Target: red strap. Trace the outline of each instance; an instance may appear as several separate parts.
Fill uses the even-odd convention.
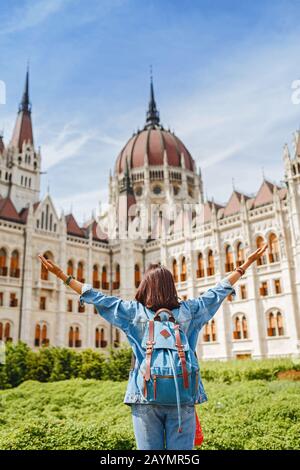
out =
[[[194,446],[198,446],[202,445],[204,438],[202,429],[201,424],[196,411],[196,407],[195,409],[196,427],[195,435],[194,440]]]
[[[145,381],[149,381],[151,376],[151,370],[150,372],[151,362],[151,358],[153,349],[154,339],[154,321],[150,319],[149,324],[149,339],[146,344],[146,370],[144,378],[145,378]]]
[[[176,345],[180,359],[182,368],[183,378],[184,388],[188,388],[189,386],[188,374],[187,370],[186,363],[185,353],[182,346],[180,334],[179,325],[175,325],[174,328],[175,329]]]

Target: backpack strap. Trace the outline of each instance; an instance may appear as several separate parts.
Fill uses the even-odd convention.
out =
[[[186,363],[185,353],[182,346],[180,334],[179,326],[178,324],[174,326],[176,342],[175,344],[177,348],[178,354],[181,362],[183,377],[184,388],[188,388],[189,386],[188,374],[187,370]]]
[[[156,321],[161,321],[160,314],[160,313],[165,312],[169,315],[169,321],[176,323],[174,322],[176,322],[174,317],[172,311],[166,308],[162,308],[158,310],[157,310],[155,314],[154,319]]]
[[[149,336],[148,340],[146,344],[146,370],[145,375],[144,377],[145,381],[149,381],[151,376],[150,368],[151,366],[151,359],[153,350],[154,338],[154,320],[149,320]]]

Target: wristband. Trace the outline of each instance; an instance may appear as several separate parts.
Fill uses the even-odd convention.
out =
[[[241,275],[242,277],[245,273],[245,271],[242,267],[238,267],[234,269],[236,270],[235,271],[239,272]]]
[[[69,286],[71,280],[74,279],[74,276],[71,275],[70,274],[64,282],[65,284]]]

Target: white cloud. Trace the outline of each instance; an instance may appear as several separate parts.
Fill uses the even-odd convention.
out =
[[[0,34],[8,34],[34,27],[46,20],[50,16],[62,9],[70,0],[39,0],[37,1],[28,1],[23,3],[22,7],[17,7],[14,11],[12,16],[8,19],[2,23],[1,27]]]
[[[220,81],[213,79],[205,88],[199,82],[198,89],[191,94],[181,94],[161,113],[167,118],[162,121],[172,123],[172,127],[189,149],[199,165],[204,169],[204,182],[207,193],[219,200],[227,200],[232,189],[232,178],[236,181],[236,187],[251,194],[258,189],[262,176],[262,165],[268,178],[279,181],[283,175],[283,167],[281,159],[282,146],[290,137],[299,120],[295,120],[296,115],[300,116],[300,106],[293,105],[291,101],[293,80],[297,79],[297,66],[295,62],[297,44],[291,35],[284,42],[268,44],[258,51],[254,47],[246,50],[241,44],[236,56],[230,62],[230,73],[228,73],[227,58],[218,61],[218,68],[222,77]],[[76,156],[83,147],[93,140],[97,144],[92,146],[92,152],[99,152],[99,159],[116,154],[115,150],[120,149],[130,135],[123,139],[125,130],[120,128],[120,123],[124,123],[124,129],[135,128],[133,124],[139,115],[136,109],[132,109],[129,114],[122,116],[110,116],[108,122],[102,122],[102,127],[106,129],[108,135],[101,133],[100,128],[86,129],[78,122],[72,122],[65,126],[55,139],[48,138],[49,143],[43,146],[44,167],[48,168],[68,158]],[[107,145],[105,152],[101,152],[102,148],[97,142]],[[110,137],[109,134],[116,136],[116,121],[120,137]],[[217,76],[213,66],[211,72],[212,77]]]
[[[39,139],[44,142],[42,149],[43,161],[43,168],[47,170],[56,165],[68,159],[76,157],[83,150],[84,146],[93,141],[111,146],[115,148],[120,148],[123,144],[121,140],[118,140],[104,134],[97,128],[91,129],[84,128],[82,124],[75,120],[65,123],[61,130],[56,133],[52,132],[46,136],[44,135],[45,129],[38,129]]]
[[[101,212],[104,212],[107,208],[107,199],[108,197],[106,189],[101,189],[77,193],[74,190],[73,194],[68,196],[59,198],[52,195],[51,196],[59,213],[63,209],[65,214],[72,212],[80,226],[87,220],[91,217],[93,211],[96,216],[98,215],[101,207]]]
[[[299,77],[298,65],[295,60],[298,52],[298,43],[293,35],[289,35],[283,40],[271,42],[260,48],[254,45],[245,49],[243,44],[238,44],[236,57],[219,59],[216,69],[212,68],[209,73],[212,77],[211,82],[204,88],[199,82],[199,88],[190,96],[183,96],[172,103],[167,112],[167,121],[172,123],[176,133],[184,142],[200,166],[204,169],[204,183],[210,195],[215,195],[220,200],[228,198],[231,190],[231,179],[240,180],[245,191],[252,192],[258,189],[261,176],[261,167],[265,166],[266,178],[281,180],[283,176],[283,166],[281,158],[283,144],[290,141],[293,130],[297,127],[300,120],[300,106],[295,106],[292,102],[292,82]],[[224,168],[226,166],[227,182],[224,182]],[[221,77],[218,81],[215,77]]]

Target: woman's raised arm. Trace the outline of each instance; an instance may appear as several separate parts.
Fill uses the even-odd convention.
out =
[[[99,314],[108,321],[108,322],[121,329],[126,333],[128,332],[129,325],[132,321],[136,312],[136,301],[125,301],[117,297],[111,295],[107,295],[98,290],[94,289],[91,284],[86,283],[82,283],[72,278],[69,285],[74,291],[80,295],[79,301],[82,306],[84,302],[94,305]],[[63,271],[61,268],[50,260],[40,255],[38,255],[42,263],[47,270],[52,273],[65,282],[68,276]]]
[[[41,261],[43,265],[47,270],[55,275],[59,278],[64,282],[65,282],[68,276],[68,275],[64,273],[62,269],[52,261],[39,254],[38,256]],[[71,279],[69,285],[74,291],[80,295],[82,292],[83,283],[82,283],[75,279]]]
[[[228,275],[219,281],[215,286],[210,288],[196,299],[191,299],[187,301],[190,307],[197,325],[200,328],[214,316],[224,299],[230,294],[235,295],[235,290],[233,286],[240,278],[248,267],[260,257],[264,253],[267,248],[267,243],[264,246],[258,249],[249,255],[245,263],[237,268]]]

